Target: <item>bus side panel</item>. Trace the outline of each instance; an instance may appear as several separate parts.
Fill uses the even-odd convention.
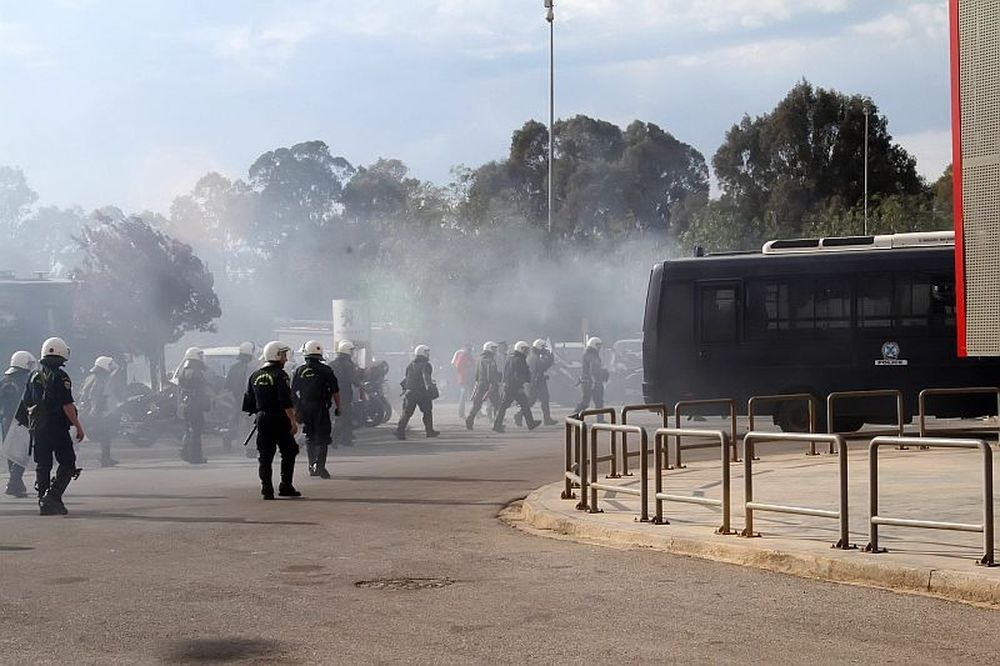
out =
[[[656,351],[660,348],[660,337],[659,320],[661,308],[665,305],[661,302],[663,281],[664,265],[661,263],[654,266],[650,274],[644,317],[642,350],[643,356],[643,394],[646,404],[661,401],[662,387],[658,385],[658,369],[659,356]]]

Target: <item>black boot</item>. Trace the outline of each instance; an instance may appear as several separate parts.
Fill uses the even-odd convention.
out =
[[[465,425],[467,430],[472,431],[474,427],[475,414],[470,414],[465,420]]]
[[[402,441],[406,439],[406,435],[405,430],[402,429],[398,427],[393,430],[393,434],[398,440]]]
[[[71,480],[74,478],[74,472],[60,467],[50,486],[43,497],[39,501],[40,515],[65,515],[69,512],[62,501],[62,497]]]
[[[275,496],[272,478],[272,471],[271,466],[260,462],[259,467],[259,477],[261,481],[261,492],[263,500],[274,500]]]
[[[328,451],[328,447],[326,446],[320,445],[316,447],[316,460],[315,464],[316,474],[322,479],[329,479],[332,477],[326,467],[326,463]]]
[[[306,446],[309,476],[318,476],[318,460],[319,456],[318,451],[319,447],[307,441]]]
[[[8,468],[10,476],[4,493],[19,498],[27,497],[27,489],[23,481],[24,468],[8,460]]]
[[[37,493],[37,497],[40,501],[45,495],[51,485],[51,481],[48,470],[36,472],[36,480],[34,487]]]
[[[278,488],[278,495],[284,497],[301,497],[301,493],[295,489],[292,483],[294,472],[294,457],[283,457],[281,461],[281,481]]]

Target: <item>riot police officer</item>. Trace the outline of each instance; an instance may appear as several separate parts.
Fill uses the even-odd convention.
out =
[[[528,395],[529,405],[533,407],[537,400],[540,404],[544,425],[557,425],[556,421],[552,419],[551,415],[547,373],[554,363],[554,357],[545,340],[537,338],[532,344],[527,356],[527,363],[529,368],[531,379]],[[520,426],[523,421],[519,412],[515,416],[515,420]]]
[[[609,372],[604,368],[600,353],[603,343],[599,337],[590,337],[587,342],[585,351],[582,358],[581,378],[580,383],[582,390],[581,402],[576,407],[577,414],[586,409],[593,403],[594,408],[599,409],[604,407],[604,384],[608,381]]]
[[[243,394],[248,380],[250,365],[255,349],[254,342],[244,342],[239,345],[237,359],[227,371],[225,379],[225,389],[231,395],[232,403],[232,411],[230,416],[229,427],[222,441],[224,450],[229,452],[233,439],[243,436],[241,415],[242,411],[240,408]]]
[[[348,447],[354,445],[353,424],[353,386],[361,386],[361,374],[352,357],[355,346],[350,340],[341,340],[337,346],[337,353],[330,365],[339,383],[341,393],[339,413],[334,429],[334,446],[342,445]]]
[[[80,470],[76,468],[76,456],[69,429],[72,424],[77,442],[83,441],[85,434],[74,403],[71,380],[63,369],[70,356],[70,349],[62,339],[55,337],[46,340],[42,346],[40,367],[31,374],[22,399],[23,411],[19,411],[19,423],[25,417],[32,435],[36,468],[36,485],[39,495],[40,515],[64,515],[69,513],[61,499],[71,480],[79,476]],[[58,464],[55,477],[50,478],[54,458]]]
[[[340,414],[342,410],[340,390],[334,371],[323,360],[323,349],[321,343],[312,339],[303,345],[302,352],[306,361],[294,371],[291,387],[298,422],[302,424],[302,428],[305,436],[310,476],[317,476],[327,480],[331,477],[325,466],[329,447],[331,443],[331,426],[330,411],[332,403],[336,403],[336,413]]]
[[[531,377],[526,357],[530,347],[526,341],[518,341],[506,360],[503,375],[503,389],[501,403],[494,420],[493,431],[498,432],[504,432],[505,428],[503,424],[507,409],[515,402],[519,405],[521,414],[529,430],[537,428],[541,422],[534,419],[525,389],[526,385],[530,383]]]
[[[190,347],[185,352],[183,365],[177,377],[179,389],[178,394],[178,416],[185,421],[185,431],[182,444],[181,459],[192,464],[203,464],[207,462],[202,453],[202,436],[205,424],[205,414],[210,410],[211,404],[204,360],[204,351],[197,347]]]
[[[438,437],[441,433],[433,428],[433,401],[439,397],[438,387],[432,378],[433,369],[429,361],[430,348],[426,345],[420,344],[414,350],[414,358],[406,368],[404,380],[400,383],[404,389],[403,412],[395,430],[394,435],[400,440],[405,440],[407,424],[418,406],[421,410],[426,436],[430,438]]]
[[[294,437],[298,433],[289,379],[283,368],[287,362],[290,351],[288,346],[278,341],[271,341],[263,348],[263,358],[265,365],[251,374],[243,401],[243,411],[256,415],[257,432],[256,445],[258,450],[259,474],[262,496],[266,501],[275,499],[272,477],[272,464],[277,450],[281,453],[279,496],[299,498],[302,494],[293,487],[293,480],[295,460],[298,450]]]
[[[492,341],[488,341],[484,343],[476,369],[473,397],[471,409],[465,421],[467,430],[473,430],[474,422],[484,402],[488,397],[498,403],[499,383],[500,374],[497,365],[496,354],[498,350],[498,344]]]
[[[11,356],[10,365],[0,380],[0,440],[6,440],[11,428],[16,427],[15,418],[29,378],[36,365],[36,358],[28,351],[17,351]],[[16,451],[4,446],[4,454],[7,458],[7,465],[9,473],[9,479],[4,493],[19,498],[27,496],[27,489],[22,479],[28,459],[28,435],[22,431],[17,434],[23,434],[22,445]]]
[[[83,383],[80,396],[80,411],[90,425],[90,438],[99,443],[101,447],[100,463],[102,467],[110,467],[119,463],[111,457],[111,439],[117,435],[120,422],[116,401],[112,396],[110,376],[119,369],[116,363],[110,356],[99,356],[95,361],[93,367]]]

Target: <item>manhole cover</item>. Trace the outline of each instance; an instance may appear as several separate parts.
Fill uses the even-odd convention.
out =
[[[369,580],[356,581],[355,586],[361,588],[385,590],[413,590],[436,589],[446,587],[454,583],[454,580],[446,578],[384,578]]]

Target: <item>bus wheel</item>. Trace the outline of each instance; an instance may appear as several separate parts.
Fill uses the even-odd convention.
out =
[[[797,433],[810,432],[808,407],[804,401],[787,401],[779,403],[774,419],[775,422],[783,432]]]
[[[863,418],[855,416],[841,416],[834,418],[834,432],[842,433],[855,432],[862,429],[864,427],[865,423]]]

